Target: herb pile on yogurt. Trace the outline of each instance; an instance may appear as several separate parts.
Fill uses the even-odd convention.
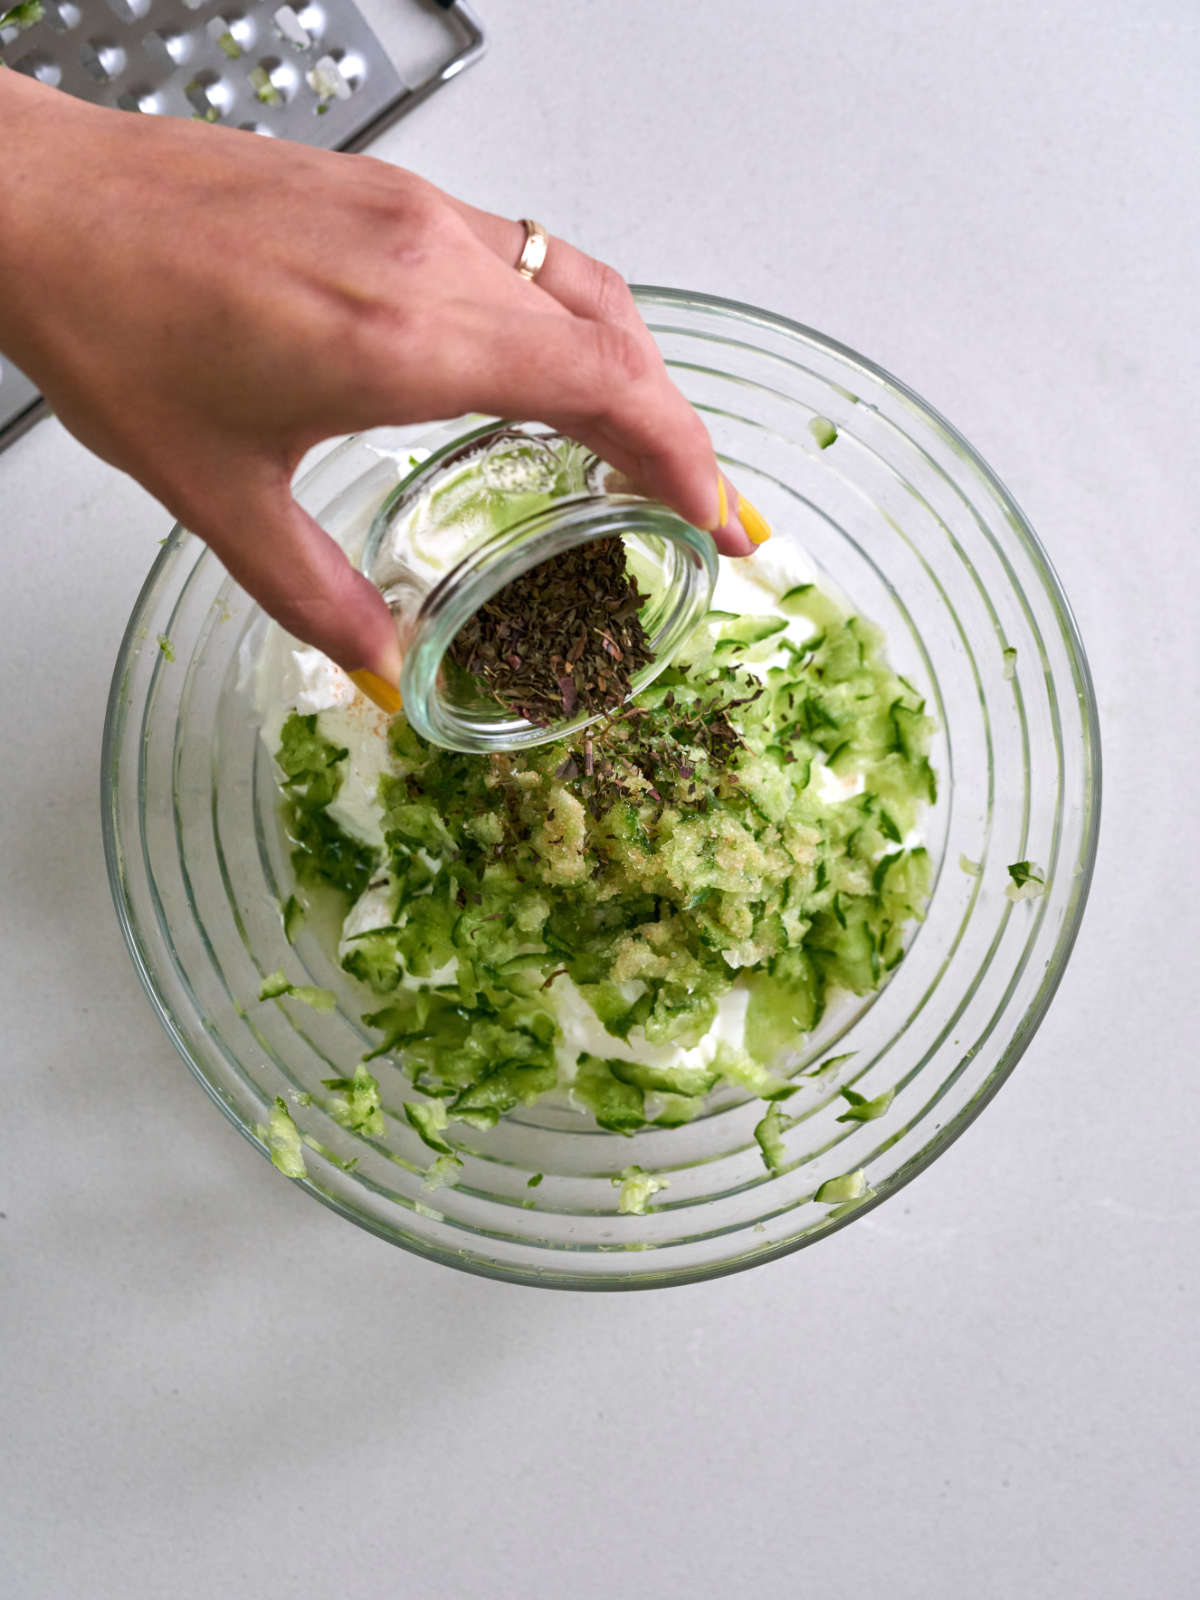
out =
[[[279,764],[298,892],[323,889],[339,898],[341,964],[376,997],[363,1010],[380,1043],[368,1056],[393,1059],[433,1104],[414,1103],[409,1119],[444,1163],[454,1158],[444,1130],[455,1121],[485,1129],[513,1108],[557,1091],[615,1133],[687,1123],[723,1081],[772,1100],[789,1094],[788,1061],[839,990],[862,996],[878,988],[898,962],[930,891],[930,859],[918,842],[921,811],[937,794],[928,754],[932,723],[916,690],[887,666],[881,632],[808,582],[787,546],[723,564],[712,609],[669,670],[609,720],[569,740],[507,755],[462,755],[423,743],[400,715],[389,724],[326,659],[276,631],[259,665],[262,728]]]

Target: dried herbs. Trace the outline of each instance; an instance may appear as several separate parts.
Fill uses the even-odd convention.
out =
[[[618,707],[631,693],[633,675],[651,659],[639,612],[646,599],[627,570],[623,542],[613,536],[570,549],[525,572],[504,587],[461,628],[450,647],[449,657],[505,708],[544,728],[582,713],[592,715]]]
[[[688,806],[704,813],[712,797],[736,786],[735,760],[746,747],[736,724],[738,709],[753,704],[763,693],[762,685],[736,669],[688,683],[683,675],[670,670],[648,696],[574,738],[554,775],[577,796],[594,818],[600,818],[620,799],[651,807],[656,815],[668,804]]]

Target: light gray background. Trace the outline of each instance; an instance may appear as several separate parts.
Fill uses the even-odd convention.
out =
[[[111,659],[167,517],[48,422],[0,459],[0,512],[9,581],[3,632],[3,1119],[0,1158],[0,1596],[28,1597],[609,1596],[1172,1597],[1196,1593],[1199,1061],[1197,542],[1200,34],[1194,0],[859,0],[859,4],[479,0],[493,40],[487,60],[386,137],[376,151],[494,210],[536,215],[637,279],[714,291],[789,313],[873,356],[951,416],[994,465],[1039,529],[1076,608],[1096,676],[1105,733],[1106,795],[1100,864],[1078,951],[1050,1015],[1010,1084],[957,1146],[892,1203],[812,1251],[711,1286],[632,1296],[553,1295],[484,1283],[406,1257],[314,1205],[236,1138],[184,1070],[148,1009],[115,928],[104,876],[97,809],[99,737]],[[391,40],[395,11],[374,0],[368,13]]]

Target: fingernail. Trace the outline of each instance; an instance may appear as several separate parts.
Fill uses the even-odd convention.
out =
[[[390,716],[396,715],[402,708],[402,700],[398,689],[372,671],[365,669],[358,669],[348,674],[358,689],[378,707]]]
[[[771,528],[767,521],[755,507],[739,493],[737,497],[736,509],[738,519],[748,538],[757,546],[761,544],[771,537]]]
[[[723,473],[718,472],[717,487],[718,511],[718,523],[714,532],[727,536],[743,536],[752,546],[759,546],[771,536],[771,528],[760,512],[732,485],[727,483]],[[734,501],[732,515],[730,508],[730,498]]]

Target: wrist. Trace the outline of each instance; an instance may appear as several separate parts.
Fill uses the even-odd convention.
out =
[[[8,273],[22,271],[29,232],[29,213],[38,208],[39,169],[53,154],[44,147],[45,133],[42,126],[47,102],[52,95],[63,101],[66,97],[7,67],[0,71],[0,197],[0,284],[7,288]]]
[[[71,174],[84,136],[79,113],[92,111],[90,107],[8,68],[0,70],[0,222],[0,348],[23,365],[39,319],[51,313],[57,291],[54,258],[65,245],[63,207],[71,204],[76,187]]]

